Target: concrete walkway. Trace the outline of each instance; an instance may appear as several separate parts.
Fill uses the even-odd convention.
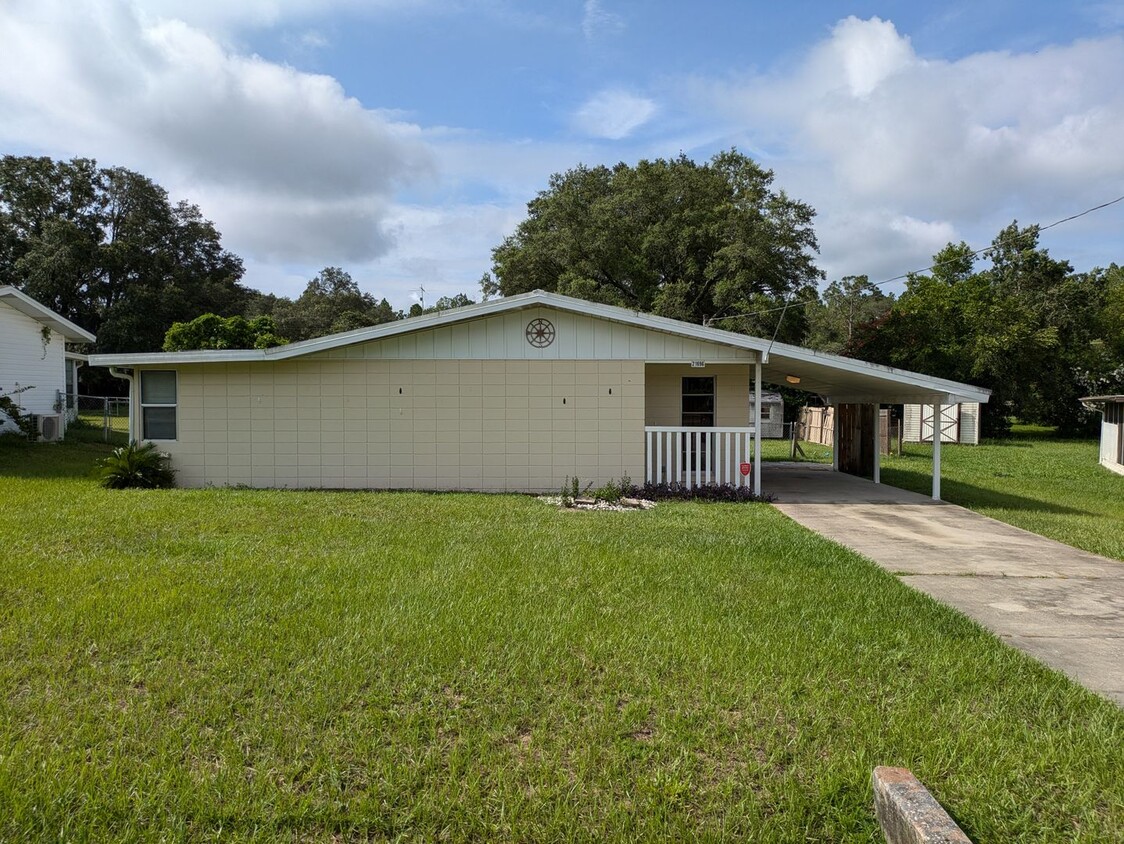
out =
[[[762,464],[762,489],[776,498],[775,506],[795,521],[871,559],[912,586],[972,617],[1007,642],[1124,706],[1124,563],[1079,550],[994,520],[955,505],[931,501],[928,497],[805,464]]]

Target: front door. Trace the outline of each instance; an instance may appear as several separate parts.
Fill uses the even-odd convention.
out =
[[[715,426],[715,380],[714,376],[704,377],[692,377],[682,377],[681,426],[685,428],[708,428]],[[697,453],[694,447],[693,438],[690,434],[684,434],[684,441],[681,448],[681,463],[687,470],[708,469],[707,453],[707,437],[701,437]],[[692,440],[690,449],[687,441],[688,437]]]

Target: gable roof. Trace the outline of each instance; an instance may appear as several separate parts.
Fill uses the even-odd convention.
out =
[[[987,401],[991,391],[978,387],[745,335],[659,316],[542,291],[527,293],[262,350],[213,350],[166,353],[137,353],[90,356],[90,365],[107,366],[170,365],[233,362],[279,361],[522,309],[542,307],[604,319],[636,327],[752,351],[761,355],[764,381],[777,384],[793,383],[803,389],[829,397],[834,402],[880,402],[885,403]]]
[[[5,285],[0,287],[0,302],[49,327],[64,337],[67,341],[79,343],[92,343],[96,341],[96,337],[59,314],[23,293],[14,287]]]

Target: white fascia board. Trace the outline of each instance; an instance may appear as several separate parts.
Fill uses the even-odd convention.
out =
[[[548,307],[581,315],[592,316],[639,327],[745,349],[759,351],[767,346],[767,341],[735,333],[699,326],[681,321],[542,291],[521,294],[375,326],[276,347],[265,350],[266,358],[279,360],[353,344],[372,341],[511,311],[539,307]]]
[[[283,360],[355,344],[373,341],[502,313],[541,306],[582,315],[597,317],[642,328],[747,350],[792,362],[798,376],[800,363],[810,363],[862,376],[873,377],[896,386],[888,392],[915,393],[928,396],[956,396],[955,401],[987,402],[991,391],[969,385],[780,343],[613,306],[542,291],[534,291],[448,310],[262,350],[209,351],[91,356],[91,365],[116,366]],[[870,400],[874,402],[883,391],[878,389]],[[779,367],[779,361],[773,360],[770,367]]]
[[[874,393],[838,393],[826,397],[829,405],[852,404],[908,404],[929,405],[938,403],[945,406],[968,402],[973,402],[977,400],[962,395],[951,393],[935,393],[916,391],[911,392],[905,389],[896,392]]]
[[[267,359],[262,350],[231,350],[223,351],[201,350],[203,351],[140,353],[97,354],[88,356],[90,365],[105,366],[172,365],[200,363],[262,361]]]
[[[778,343],[772,346],[770,366],[774,368],[781,366],[777,358],[794,361],[797,365],[801,363],[815,363],[846,372],[873,377],[909,387],[915,387],[920,391],[936,394],[955,394],[962,397],[956,401],[987,403],[992,393],[989,389],[859,360]]]
[[[61,335],[68,341],[78,343],[92,343],[97,341],[95,336],[12,286],[0,286],[0,299],[7,305],[31,318],[48,326]]]

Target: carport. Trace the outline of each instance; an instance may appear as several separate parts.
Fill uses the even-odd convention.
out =
[[[961,402],[987,403],[991,392],[983,388],[784,344],[774,343],[761,350],[760,380],[769,384],[792,387],[818,394],[837,409],[834,430],[832,470],[864,475],[863,466],[867,468],[875,484],[880,484],[879,406],[891,404],[918,404],[932,406],[935,418],[939,418],[940,407]],[[941,500],[941,437],[934,437],[931,499]]]

